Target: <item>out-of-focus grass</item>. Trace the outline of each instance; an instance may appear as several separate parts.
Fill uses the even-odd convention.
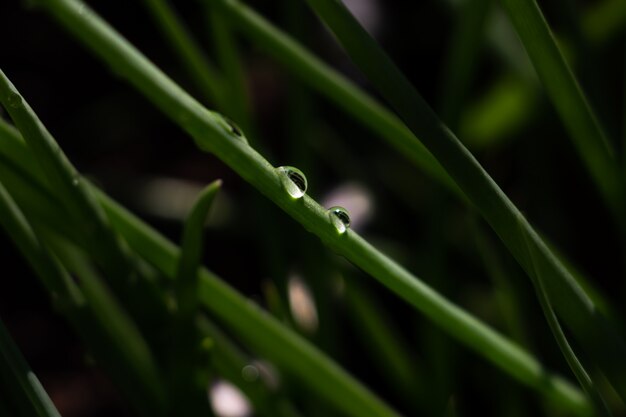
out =
[[[464,404],[454,400],[468,389],[498,394],[505,412],[525,409],[519,391],[507,384],[467,387],[453,376],[465,371],[462,349],[451,349],[449,340],[430,327],[416,332],[412,322],[416,308],[438,326],[521,383],[534,389],[547,410],[585,415],[621,410],[625,387],[623,327],[613,303],[619,297],[598,291],[590,277],[571,273],[570,261],[544,242],[500,188],[451,131],[457,132],[469,149],[490,152],[537,122],[545,88],[616,223],[621,224],[623,185],[616,153],[603,147],[603,133],[569,65],[589,56],[586,47],[616,36],[625,11],[619,2],[608,0],[587,12],[580,23],[572,19],[558,44],[568,49],[565,61],[536,3],[502,0],[510,23],[493,1],[469,0],[459,5],[456,31],[443,71],[441,106],[445,126],[372,39],[337,1],[308,0],[393,111],[311,53],[300,41],[312,35],[299,22],[307,16],[302,4],[289,3],[283,7],[290,33],[284,32],[248,6],[235,0],[202,1],[196,5],[210,40],[209,51],[183,19],[167,0],[144,1],[161,35],[206,104],[221,112],[209,111],[150,62],[86,5],[72,0],[36,0],[43,8],[78,40],[194,139],[198,149],[212,153],[321,241],[301,240],[295,227],[252,194],[237,209],[240,214],[256,213],[245,232],[263,239],[261,255],[272,272],[266,303],[281,322],[250,302],[201,265],[204,251],[209,265],[216,250],[203,250],[204,218],[216,187],[211,185],[187,218],[181,250],[79,175],[33,111],[2,73],[0,100],[25,140],[6,122],[0,121],[1,222],[76,332],[140,414],[165,415],[176,409],[189,415],[212,415],[205,393],[213,378],[224,378],[239,386],[259,415],[286,416],[334,414],[392,416],[398,411],[463,414]],[[429,248],[415,258],[393,243],[384,254],[353,230],[338,234],[330,214],[310,196],[320,195],[318,155],[336,172],[384,185],[377,197],[393,195],[409,208],[402,233],[386,230],[414,241],[429,240]],[[547,372],[524,344],[542,330],[529,327],[528,304],[535,301],[510,282],[518,273],[477,225],[479,249],[458,251],[457,245],[474,245],[451,216],[451,200],[478,209],[530,277],[556,344],[545,348],[548,353],[559,347],[587,397],[563,378]],[[289,91],[286,123],[289,152],[279,151],[253,113],[240,34],[282,64],[294,78],[279,84]],[[491,297],[478,309],[467,300],[448,251],[457,256],[483,257],[483,274],[491,277],[501,297]],[[399,297],[409,303],[385,312],[356,271],[346,269],[347,284],[336,279],[339,267],[326,249],[337,252],[392,291],[384,297]],[[347,136],[317,122],[329,110],[317,108],[316,91],[361,125]],[[310,192],[299,198],[297,177],[290,178],[267,161],[277,157],[299,161],[309,174]],[[367,140],[369,130],[436,181],[432,187],[399,164]],[[479,69],[488,43],[507,69],[486,79]],[[358,340],[368,345],[359,365],[350,364]],[[338,302],[359,337],[344,333]],[[426,211],[417,192],[440,192]],[[431,279],[428,285],[391,258],[397,258]],[[426,236],[415,233],[413,224],[430,221]],[[271,361],[278,371],[263,370],[258,357]],[[338,365],[337,361],[368,382],[364,385]],[[516,344],[484,322],[503,327]],[[360,143],[376,151],[360,159]],[[412,348],[427,356],[415,366]],[[250,262],[252,255],[243,248],[238,262]],[[214,248],[222,243],[208,235],[207,242]],[[472,89],[477,80],[485,89],[478,94]],[[491,308],[501,311],[504,318],[490,316]],[[359,368],[376,369],[376,378]],[[514,41],[514,25],[523,43]],[[427,339],[415,345],[416,334]],[[529,51],[532,67],[521,49]],[[298,81],[312,88],[301,91]],[[354,225],[362,220],[356,209]],[[291,256],[301,250],[302,260]],[[544,357],[544,346],[535,355]]]

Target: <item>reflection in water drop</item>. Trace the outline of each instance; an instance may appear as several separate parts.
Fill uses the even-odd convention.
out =
[[[303,197],[307,189],[307,181],[305,176],[298,168],[287,166],[282,166],[277,169],[281,182],[284,188],[291,197],[297,199]]]
[[[336,206],[329,209],[328,210],[329,215],[331,222],[336,229],[341,234],[345,233],[350,226],[350,217],[348,211],[342,207]]]
[[[335,187],[322,198],[321,205],[325,207],[329,207],[340,206],[345,208],[350,214],[350,229],[357,231],[367,225],[373,215],[375,209],[374,205],[374,201],[370,191],[364,186],[358,183],[352,182],[346,182]]]
[[[245,139],[242,131],[236,123],[235,123],[230,119],[224,116],[223,115],[224,120],[227,124],[229,128],[230,133],[238,137],[243,138]]]
[[[216,112],[210,112],[210,114],[213,118],[215,122],[221,126],[227,133],[238,140],[242,141],[243,143],[248,144],[248,141],[240,127],[233,121],[229,118]]]

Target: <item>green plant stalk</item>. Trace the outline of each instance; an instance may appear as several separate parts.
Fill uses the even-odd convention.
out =
[[[494,284],[496,294],[495,295],[502,315],[508,331],[518,343],[524,346],[528,346],[528,339],[519,306],[519,301],[515,296],[515,290],[506,273],[503,264],[499,258],[499,254],[479,222],[477,216],[473,216],[471,221],[476,242],[476,247],[485,266],[487,272]]]
[[[170,369],[170,389],[173,395],[174,408],[182,415],[200,415],[212,413],[206,400],[206,386],[198,386],[194,377],[194,371],[201,361],[196,348],[199,338],[196,328],[195,317],[199,311],[198,288],[198,271],[202,262],[204,227],[207,216],[215,197],[221,186],[221,180],[216,180],[202,190],[192,208],[185,222],[181,244],[182,251],[178,262],[177,275],[174,284],[176,303],[176,311],[173,323],[171,346]]]
[[[519,35],[543,85],[557,110],[580,156],[587,168],[606,203],[613,211],[620,226],[626,231],[626,225],[623,214],[626,207],[624,197],[625,185],[619,171],[612,148],[585,97],[574,75],[568,66],[552,35],[550,29],[535,0],[501,0],[502,5],[507,12]]]
[[[595,382],[591,378],[578,358],[569,343],[560,325],[545,288],[544,281],[544,276],[537,261],[536,249],[527,235],[522,222],[520,228],[520,232],[526,239],[528,255],[535,269],[530,275],[534,287],[541,307],[551,331],[566,361],[582,387],[595,406],[598,415],[610,416],[612,415],[600,393]]]
[[[428,151],[414,137],[398,118],[348,80],[305,49],[294,40],[279,30],[249,7],[236,0],[218,0],[214,3],[223,10],[223,16],[227,18],[233,26],[274,57],[294,75],[343,109],[353,117],[383,137],[430,176],[457,192],[456,186]]]
[[[364,388],[303,340],[285,329],[275,320],[253,306],[204,268],[200,272],[201,301],[206,308],[232,327],[241,338],[259,349],[260,353],[295,375],[305,384],[323,394],[329,390],[325,396],[336,401],[352,398],[360,404],[362,394],[365,398],[363,405],[367,407],[371,393],[363,393]],[[176,275],[179,254],[175,246],[94,187],[93,190],[110,219],[112,226],[123,235],[132,248],[166,275],[173,279]],[[544,373],[538,364],[531,359],[530,373],[534,375],[534,386],[547,392],[548,397],[563,398],[564,403],[582,415],[585,415],[586,404],[575,390],[565,382]],[[17,185],[22,189],[37,192],[29,183],[37,181],[35,174],[29,179]],[[17,154],[20,146],[13,136],[6,136],[6,143],[17,145],[13,153]],[[18,158],[26,161],[31,157],[21,144],[22,155]],[[277,340],[286,351],[275,349]],[[361,408],[362,415],[370,415]],[[52,225],[63,227],[57,222]],[[41,207],[46,207],[45,202]],[[551,394],[552,390],[558,391]],[[523,354],[522,359],[527,357]]]
[[[177,56],[180,62],[192,79],[206,101],[216,103],[221,107],[225,98],[225,94],[222,77],[218,70],[211,64],[172,7],[168,4],[168,0],[142,0],[152,16],[159,30],[170,45],[172,50]]]
[[[126,338],[127,334],[111,334],[106,329],[107,323],[116,317],[97,317],[98,310],[87,304],[85,298],[65,269],[41,243],[18,207],[2,185],[0,185],[0,223],[9,235],[53,298],[54,302],[112,377],[121,388],[139,413],[148,416],[161,416],[164,411],[164,394],[158,385],[157,373],[148,356],[142,355],[136,356],[137,350],[128,348],[136,345]],[[102,297],[101,293],[96,293],[95,297]]]
[[[229,325],[234,322],[240,324],[229,329],[258,350],[260,356],[266,357],[295,376],[305,385],[342,409],[347,409],[348,415],[361,416],[395,416],[396,414],[384,406],[376,396],[361,385],[318,350],[257,307],[252,306],[248,300],[238,294],[210,272],[203,268],[200,272],[200,299],[205,308]],[[112,224],[138,253],[172,279],[176,276],[180,254],[178,248],[94,187],[91,189],[97,194]],[[28,162],[32,157],[23,143],[13,136],[7,135],[0,140],[0,150],[5,151],[7,143],[12,145],[12,152],[2,154],[15,156],[24,161],[24,166],[37,170],[39,167]],[[40,175],[30,172],[25,178],[16,176],[20,181],[12,184],[24,194],[29,193],[35,194],[39,192],[36,184]],[[36,201],[37,205],[28,209],[43,211],[50,210],[55,207],[40,197],[31,197],[25,201]],[[67,233],[67,225],[61,222],[50,223],[60,234]],[[45,262],[31,262],[32,265],[45,265]],[[217,302],[212,301],[212,297],[217,297]],[[10,218],[2,216],[1,220]],[[7,220],[8,225],[14,223]],[[0,157],[0,167],[3,161]]]
[[[210,23],[210,27],[216,50],[217,59],[224,74],[227,84],[227,97],[225,97],[225,105],[224,110],[235,119],[248,134],[249,139],[256,139],[256,134],[250,134],[254,132],[250,109],[250,101],[246,86],[246,78],[239,54],[238,50],[238,46],[233,36],[232,30],[217,8],[212,8],[203,2],[207,19]],[[250,144],[255,145],[257,141],[253,140]]]
[[[38,198],[24,200],[26,206],[34,205],[42,212],[51,214],[51,219],[57,219],[61,217],[63,212],[63,208],[55,204],[55,196],[48,193],[46,188],[41,187],[37,184],[45,181],[45,176],[41,175],[40,167],[36,164],[31,164],[32,157],[19,137],[19,133],[4,122],[0,122],[0,181],[4,183],[9,171],[2,168],[7,161],[14,160],[19,161],[29,167],[26,173],[21,173],[15,176],[22,181],[13,181],[10,188],[14,191],[19,190],[23,191],[22,195],[42,195]],[[99,281],[89,280],[89,275],[79,274],[79,279],[84,283],[86,278],[89,289],[88,293],[95,297],[102,296],[105,290],[99,290]],[[55,269],[46,263],[33,258],[29,258],[29,264],[36,267],[40,265],[39,274],[48,274]],[[269,417],[277,414],[273,411],[276,407],[290,409],[288,404],[277,405],[268,403],[266,406]],[[228,355],[232,356],[237,352],[228,352],[228,346],[220,346],[220,358]],[[124,345],[126,350],[134,344],[126,338],[119,336],[115,339],[124,340]],[[103,311],[103,317],[107,317],[107,324],[117,315]],[[44,220],[39,223],[58,226],[62,226],[61,222],[50,222],[50,220]],[[67,227],[63,227],[55,232],[66,235],[71,231]],[[240,374],[243,365],[233,370],[228,375]],[[76,259],[76,253],[70,253],[75,262],[84,262],[84,260]],[[246,389],[250,384],[240,382],[243,390],[249,394]],[[82,301],[82,294],[76,289],[77,298]],[[56,237],[57,244],[69,245]],[[10,168],[20,173],[17,165]],[[0,211],[4,219],[11,219],[5,215]],[[46,285],[48,289],[56,288],[54,286]],[[57,293],[61,293],[61,290],[52,290]],[[284,412],[286,416],[295,415]],[[224,371],[220,366],[219,372]],[[6,159],[7,154],[11,156]],[[69,251],[71,247],[64,250]],[[10,225],[18,224],[14,222]],[[87,267],[83,265],[82,269]],[[264,391],[260,389],[255,391]]]
[[[395,416],[396,414],[380,402],[375,395],[362,386],[314,347],[299,336],[288,330],[275,319],[248,300],[238,294],[220,279],[203,267],[199,273],[199,295],[202,305],[228,326],[228,329],[255,349],[260,356],[266,357],[296,377],[301,382],[346,413],[355,416]],[[100,194],[104,208],[108,213],[117,230],[122,232],[130,245],[143,257],[168,277],[173,278],[176,273],[176,265],[180,252],[173,244],[103,194]]]
[[[459,340],[486,357],[520,381],[542,392],[549,398],[584,414],[588,409],[585,399],[564,380],[547,374],[533,357],[511,342],[441,296],[400,266],[374,248],[352,231],[338,235],[326,211],[307,195],[294,201],[283,188],[279,173],[271,164],[239,138],[234,137],[216,121],[215,116],[170,80],[101,19],[85,6],[70,0],[45,0],[40,3],[69,31],[74,34],[118,73],[143,93],[148,99],[187,131],[196,141],[199,147],[214,154],[306,228],[315,234],[330,247],[367,272],[421,311]],[[358,416],[364,407],[368,415],[391,415],[396,414],[360,386],[352,384],[341,385],[341,389],[329,384],[320,384],[317,388],[321,394],[345,412]],[[246,321],[232,318],[228,324],[256,337],[260,336],[259,328]],[[223,304],[228,297],[215,297],[215,292],[201,291],[200,297],[207,304]],[[300,358],[300,362],[293,364],[308,375],[314,369]],[[260,312],[252,306],[244,305],[242,309],[251,308],[250,314]],[[359,402],[345,400],[347,396],[361,398]],[[338,376],[332,372],[329,379],[333,380]],[[142,256],[147,257],[139,248],[135,248]],[[225,304],[231,308],[233,299]],[[232,314],[242,316],[240,311]]]
[[[123,341],[123,348],[128,362],[137,363],[149,379],[148,383],[150,388],[159,393],[159,407],[165,407],[166,395],[160,381],[160,377],[156,362],[149,347],[134,323],[130,320],[109,289],[103,282],[98,272],[90,262],[87,254],[70,242],[55,235],[44,233],[46,241],[67,270],[71,272],[78,278],[81,291],[87,304],[93,312],[93,316],[98,322],[99,327],[105,332],[110,340],[118,340]]]
[[[197,284],[197,272],[202,263],[204,225],[209,211],[222,184],[222,180],[216,180],[202,190],[192,208],[185,222],[181,246],[182,250],[176,280],[177,311],[181,321],[191,321],[198,309]]]
[[[0,386],[4,385],[4,392],[11,392],[10,400],[22,411],[24,416],[51,417],[61,417],[61,416],[38,379],[30,368],[2,322],[0,320]],[[0,193],[6,193],[6,189],[0,188]]]
[[[142,297],[148,301],[140,304],[129,295],[135,292],[143,292],[148,293],[152,291],[151,284],[134,269],[133,261],[117,236],[113,233],[101,208],[96,202],[79,174],[64,154],[59,146],[28,104],[0,69],[0,100],[11,117],[41,166],[51,190],[61,196],[60,201],[82,239],[82,243],[88,247],[125,306],[138,318],[154,320],[161,306],[158,300],[152,297]]]
[[[626,345],[622,337],[596,309],[592,301],[558,259],[549,249],[513,204],[473,156],[440,120],[406,78],[377,44],[359,24],[344,6],[334,0],[308,0],[310,5],[335,34],[356,64],[366,75],[382,95],[389,101],[416,136],[424,142],[495,231],[528,274],[534,270],[527,256],[525,238],[519,234],[519,223],[521,217],[524,229],[541,255],[541,268],[550,271],[546,276],[546,288],[555,307],[580,344],[598,365],[619,393],[626,399],[626,362],[621,360],[626,354]]]
[[[358,399],[363,388],[359,387],[356,394],[352,393],[352,384],[358,384],[300,338],[282,328],[277,322],[254,307],[203,268],[200,273],[201,296],[204,306],[232,327],[240,337],[259,349],[262,354],[300,378],[302,382],[323,393],[327,390],[332,391],[325,396],[339,402],[343,398],[353,398]],[[172,278],[177,274],[178,251],[172,244],[96,189],[93,189],[115,228],[124,235],[130,245],[165,274]],[[536,363],[531,360],[531,374],[536,373],[534,386],[547,392],[548,397],[564,397],[563,401],[580,414],[585,414],[586,405],[579,395],[567,384],[544,373]],[[277,351],[275,347],[276,340],[290,352]],[[20,158],[27,161],[30,157],[23,147],[23,154]],[[20,188],[29,189],[27,181]],[[8,143],[16,138],[7,135]],[[553,389],[562,394],[551,394]],[[361,394],[367,396],[372,394]]]
[[[424,392],[425,386],[412,355],[395,330],[392,322],[383,309],[376,305],[375,300],[363,289],[355,279],[350,279],[347,283],[342,297],[347,307],[346,311],[354,323],[355,330],[359,332],[363,341],[364,349],[369,350],[371,354],[372,366],[380,368],[381,373],[394,388],[398,392],[416,406],[420,407],[424,405]]]

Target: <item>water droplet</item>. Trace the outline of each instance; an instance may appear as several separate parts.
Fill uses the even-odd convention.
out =
[[[345,233],[350,226],[350,219],[348,211],[342,207],[336,206],[329,209],[328,210],[329,215],[331,222],[336,229],[341,234]]]
[[[74,177],[72,180],[72,184],[75,188],[76,187],[80,184],[80,181],[79,177]]]
[[[248,144],[248,141],[240,127],[233,121],[229,118],[218,113],[212,111],[212,115],[215,121],[227,131],[230,135],[243,142]]]
[[[243,137],[243,133],[239,126],[230,119],[226,117],[224,117],[225,122],[228,124],[229,129],[232,134],[239,137]]]
[[[86,5],[83,3],[81,3],[79,7],[79,13],[80,15],[84,15],[86,11]]]
[[[8,96],[7,101],[9,106],[13,108],[17,108],[21,106],[22,104],[22,98],[18,93],[11,91]]]
[[[302,198],[307,189],[307,181],[305,175],[301,171],[293,167],[285,166],[277,168],[281,181],[283,186],[290,196],[296,199]]]
[[[259,377],[259,370],[256,366],[252,365],[247,365],[245,366],[244,366],[241,372],[242,377],[245,381],[250,382],[255,382]]]

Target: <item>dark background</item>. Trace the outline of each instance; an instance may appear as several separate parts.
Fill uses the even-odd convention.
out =
[[[191,140],[133,89],[113,75],[42,12],[15,1],[0,2],[0,68],[8,75],[78,168],[113,196],[174,240],[179,240],[180,220],[160,216],[137,197],[148,181],[167,176],[200,185],[222,177],[226,196],[222,215],[209,230],[206,264],[243,293],[264,304],[263,283],[270,281],[280,288],[292,270],[306,271],[317,258],[361,284],[375,297],[432,382],[429,386],[443,413],[451,396],[459,415],[495,415],[506,411],[510,395],[528,414],[539,411],[537,397],[446,336],[372,280],[335,259],[319,242],[270,204],[213,156],[200,152]],[[494,298],[493,285],[476,250],[474,218],[458,200],[410,165],[404,158],[318,94],[292,79],[275,61],[240,37],[240,45],[261,143],[271,164],[300,166],[309,178],[309,194],[318,199],[342,182],[358,182],[367,189],[376,208],[371,221],[359,231],[447,297],[502,331],[507,331]],[[522,125],[502,133],[486,146],[467,138],[469,147],[519,208],[620,307],[624,298],[623,246],[602,203],[548,99],[538,87],[534,105]],[[0,315],[64,417],[133,415],[103,373],[97,369],[65,322],[53,310],[37,280],[9,240],[0,233]],[[431,105],[439,111],[450,40],[458,17],[458,9],[443,0],[431,1],[362,1],[377,8],[378,25],[368,27]],[[624,30],[590,46],[596,64],[592,72],[583,58],[574,67],[618,148],[623,114]],[[412,415],[412,407],[381,380],[379,371],[368,366],[369,358],[340,297],[329,297],[318,335],[308,336],[399,410]],[[90,5],[171,77],[195,95],[197,91],[139,1],[89,1]],[[368,90],[366,82],[307,8],[298,11],[298,23],[288,19],[286,2],[251,2],[253,7],[280,27],[286,28],[327,62]],[[571,376],[551,338],[526,278],[491,234],[494,253],[510,271],[519,298],[530,345],[546,365]],[[499,53],[485,41],[467,99],[468,105],[480,99],[499,76],[512,72]],[[576,39],[567,16],[558,5],[571,2],[576,17],[598,3],[553,0],[539,2],[554,30],[565,41]],[[213,51],[206,18],[195,1],[180,1],[175,5],[210,58]],[[291,105],[295,94],[304,96],[309,109],[306,122],[293,129]],[[323,295],[325,287],[309,283]],[[492,386],[500,393],[494,399]],[[274,219],[263,227],[265,218]]]

